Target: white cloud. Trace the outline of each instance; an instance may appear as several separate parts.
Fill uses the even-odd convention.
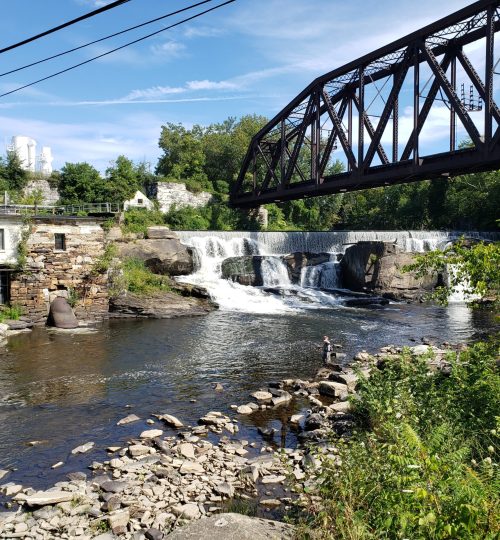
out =
[[[185,29],[183,34],[185,38],[191,39],[200,37],[204,38],[211,37],[218,37],[224,34],[226,32],[222,29],[213,27],[196,27],[190,26]]]
[[[199,91],[200,90],[232,90],[237,88],[236,84],[229,81],[222,81],[198,80],[193,81],[186,82],[186,88],[189,90]]]
[[[175,87],[155,86],[150,88],[142,89],[138,89],[134,90],[124,97],[122,101],[130,101],[140,99],[144,100],[147,99],[156,99],[166,95],[179,94],[185,92],[185,88]]]
[[[171,40],[160,44],[155,44],[150,47],[152,53],[165,59],[166,58],[171,59],[178,58],[185,54],[186,46],[178,41]]]

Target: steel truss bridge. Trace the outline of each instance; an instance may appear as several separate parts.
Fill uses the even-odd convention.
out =
[[[500,27],[500,0],[480,0],[457,12],[359,59],[316,79],[275,117],[253,138],[230,198],[231,206],[246,208],[261,204],[445,177],[500,168],[500,110],[494,100],[500,78],[494,38]],[[340,173],[332,164],[338,159],[344,164]],[[464,140],[470,142],[463,148],[457,143]],[[435,137],[435,145],[428,144]]]

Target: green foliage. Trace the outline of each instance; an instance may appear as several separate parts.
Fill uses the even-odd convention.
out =
[[[29,180],[29,172],[23,168],[23,164],[16,151],[8,151],[5,160],[0,159],[0,179],[3,179],[2,188],[14,192],[22,191],[26,186]]]
[[[19,320],[23,313],[23,308],[20,306],[15,304],[8,306],[0,306],[0,322],[7,320]]]
[[[118,256],[118,250],[116,244],[112,243],[108,243],[105,248],[104,252],[101,256],[97,258],[93,265],[91,272],[92,275],[96,275],[103,274],[108,271],[114,258]]]
[[[106,170],[106,176],[104,184],[106,202],[109,202],[121,204],[134,196],[136,192],[142,188],[141,181],[139,177],[137,169],[132,161],[122,155],[119,155],[113,165]]]
[[[28,241],[32,232],[32,223],[28,217],[24,217],[19,240],[16,248],[17,254],[16,270],[22,272],[25,268],[27,260],[28,252]]]
[[[171,291],[169,277],[155,274],[147,268],[142,260],[134,258],[130,258],[123,261],[122,266],[125,290],[140,295],[146,295],[161,291]]]
[[[408,351],[399,357],[388,359],[381,370],[374,369],[370,378],[362,380],[359,390],[359,399],[353,402],[354,413],[366,426],[349,440],[337,441],[338,455],[336,459],[324,458],[318,491],[321,498],[320,506],[311,499],[311,505],[302,524],[302,538],[361,539],[494,539],[500,532],[500,475],[498,471],[500,399],[500,377],[496,363],[498,340],[488,344],[477,344],[468,350],[448,359],[452,364],[451,376],[429,372],[426,358],[414,358]]]
[[[165,225],[165,217],[159,210],[150,210],[143,208],[129,208],[124,214],[124,221],[122,227],[123,232],[140,233],[146,234],[147,229],[149,226],[160,225]]]
[[[414,263],[403,268],[404,271],[414,271],[418,277],[443,273],[448,269],[448,273],[450,282],[449,286],[440,286],[430,296],[445,305],[449,296],[460,286],[465,286],[465,293],[471,295],[478,295],[482,297],[486,295],[492,295],[497,301],[500,296],[500,242],[487,243],[481,242],[469,246],[464,239],[443,250],[437,250],[416,255]]]
[[[73,308],[75,307],[80,299],[80,295],[77,289],[73,287],[69,287],[68,289],[68,293],[67,300],[68,304]]]
[[[60,199],[62,204],[76,204],[87,203],[106,202],[106,191],[104,182],[99,173],[94,167],[87,163],[66,163],[64,167],[60,170],[59,189]]]

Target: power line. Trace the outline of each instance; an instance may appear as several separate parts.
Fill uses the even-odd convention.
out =
[[[17,72],[65,55],[95,44],[131,31],[153,23],[158,21],[181,13],[212,1],[214,0],[204,0],[192,5],[178,10],[134,26],[128,28],[76,47],[48,57],[0,74],[1,77]]]
[[[134,44],[145,40],[153,36],[192,20],[223,7],[236,1],[237,0],[227,0],[227,1],[187,18],[186,18],[171,25],[132,41],[94,57],[42,78],[31,82],[8,92],[0,94],[0,98],[14,93],[65,73],[103,57]]]
[[[95,16],[106,11],[108,11],[130,1],[131,0],[117,0],[109,4],[86,14],[66,22],[58,26],[45,31],[41,33],[4,48],[0,49],[0,54],[4,53],[8,51],[29,43],[53,33],[84,20]]]

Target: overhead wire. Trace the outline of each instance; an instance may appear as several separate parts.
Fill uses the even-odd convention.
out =
[[[145,40],[160,33],[173,28],[216,10],[221,8],[236,1],[237,0],[227,0],[222,3],[189,17],[175,23],[171,25],[134,40],[96,56],[81,62],[42,78],[36,80],[7,92],[0,94],[0,98],[17,92],[70,71],[125,48],[129,46]]]
[[[184,8],[180,9],[131,27],[122,30],[73,48],[53,55],[42,59],[2,73],[0,73],[0,78],[43,63],[63,56],[101,42],[148,25],[192,9],[199,6],[214,1],[212,0],[202,0],[202,1]]]
[[[22,41],[0,49],[0,54],[1,54],[27,44],[34,41],[51,34],[82,21],[88,19],[97,15],[115,8],[132,0],[117,0],[107,5],[102,7],[101,7],[86,14],[61,24],[55,27],[23,40]]]

